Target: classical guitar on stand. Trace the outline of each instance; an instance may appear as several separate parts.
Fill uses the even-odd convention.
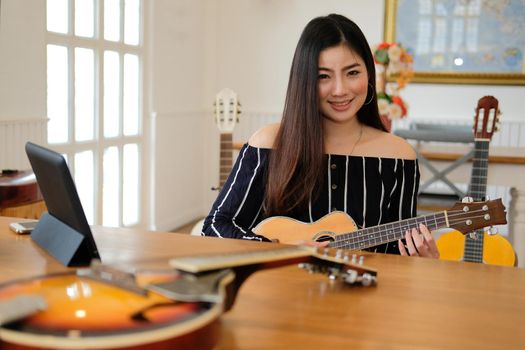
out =
[[[217,93],[214,105],[214,111],[215,121],[220,133],[220,149],[219,182],[218,187],[213,187],[210,189],[218,191],[223,187],[231,171],[233,164],[233,133],[235,126],[239,121],[239,117],[241,113],[240,109],[241,105],[238,99],[238,95],[230,89],[226,88]],[[193,226],[191,233],[193,235],[200,235],[204,221],[204,219],[202,219]]]
[[[508,266],[514,266],[516,262],[515,253],[511,244],[503,237],[499,235],[494,235],[481,229],[465,236],[459,232],[455,231],[444,234],[438,238],[437,243],[441,258],[447,260],[463,261]],[[477,103],[474,125],[475,148],[468,196],[476,201],[483,200],[486,195],[489,152],[489,145],[494,132],[496,131],[500,112],[498,108],[498,100],[492,96],[484,96]]]
[[[16,281],[0,285],[0,348],[5,350],[36,349],[148,349],[212,349],[218,341],[220,327],[219,316],[232,307],[241,284],[255,271],[293,264],[300,264],[309,271],[327,274],[331,279],[350,285],[370,286],[376,283],[377,271],[363,265],[363,260],[342,251],[309,247],[268,244],[268,248],[240,252],[173,258],[169,264],[175,269],[157,274],[147,273],[135,274],[98,264],[74,272],[48,275]]]

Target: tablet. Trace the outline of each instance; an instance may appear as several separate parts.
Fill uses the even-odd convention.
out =
[[[68,266],[88,265],[92,259],[100,259],[97,247],[83,209],[72,177],[68,166],[63,156],[56,152],[28,141],[25,150],[36,178],[48,211],[42,215],[36,227],[31,234],[31,237],[52,255]]]

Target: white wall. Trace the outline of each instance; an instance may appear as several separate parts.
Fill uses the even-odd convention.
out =
[[[308,21],[317,16],[324,15],[334,12],[344,14],[359,23],[367,36],[375,43],[382,37],[382,24],[383,0],[362,1],[358,0],[248,0],[221,0],[217,11],[218,17],[217,28],[216,85],[218,89],[227,86],[238,92],[243,102],[244,109],[253,112],[281,112],[284,101],[292,57],[301,32]]]
[[[525,114],[523,110],[523,99],[525,96],[525,87],[521,86],[473,85],[421,84],[410,83],[402,93],[403,97],[405,97],[409,104],[409,113],[408,117],[411,119],[462,119],[473,121],[478,100],[483,96],[488,95],[493,95],[499,100],[499,104],[502,114],[500,118],[501,121],[525,121]]]
[[[0,169],[13,169],[28,168],[29,164],[23,147],[28,140],[41,144],[47,139],[45,127],[46,123],[46,90],[45,23],[45,2],[40,0],[27,0],[23,1],[9,0],[2,0],[0,16]]]
[[[150,178],[155,182],[152,190],[154,210],[152,217],[151,228],[169,230],[200,215],[202,210],[202,187],[204,183],[203,169],[206,140],[203,111],[206,58],[206,28],[203,24],[206,11],[205,3],[201,1],[183,0],[174,1],[166,0],[158,0],[150,3],[149,32],[147,36],[150,47],[149,61],[148,65],[151,91],[149,115],[155,116],[151,119],[153,171]]]
[[[45,1],[39,0],[1,0],[0,37],[0,120],[46,118],[46,84],[45,30],[45,5]]]

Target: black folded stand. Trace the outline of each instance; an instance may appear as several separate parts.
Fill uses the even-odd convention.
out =
[[[44,213],[39,220],[38,224],[31,234],[31,238],[41,247],[65,266],[85,266],[90,264],[91,260],[91,254],[86,254],[90,251],[86,245],[86,240],[85,236],[48,213]]]

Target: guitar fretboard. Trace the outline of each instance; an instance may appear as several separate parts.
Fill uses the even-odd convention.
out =
[[[396,241],[403,238],[407,230],[419,227],[419,224],[425,224],[431,230],[452,226],[451,225],[446,211],[436,213],[414,218],[404,220],[392,223],[384,224],[343,234],[337,235],[334,241],[329,244],[330,247],[356,250],[360,250],[386,243]],[[453,218],[451,220],[455,221],[457,219]]]
[[[486,195],[489,148],[489,144],[490,140],[475,140],[475,149],[472,168],[470,185],[468,195],[474,199],[474,201],[480,201],[484,199]],[[484,229],[476,231],[475,239],[466,234],[465,238],[463,261],[482,263],[483,261]]]
[[[223,187],[231,171],[233,164],[233,140],[232,142],[233,137],[232,133],[220,133],[220,159],[219,182],[219,187]]]
[[[174,258],[170,260],[170,265],[174,268],[184,271],[194,273],[213,270],[254,264],[258,263],[281,262],[285,265],[288,259],[293,259],[311,256],[315,249],[312,247],[288,246],[284,246],[270,249],[254,250],[224,254],[210,254],[203,256],[190,256]]]

